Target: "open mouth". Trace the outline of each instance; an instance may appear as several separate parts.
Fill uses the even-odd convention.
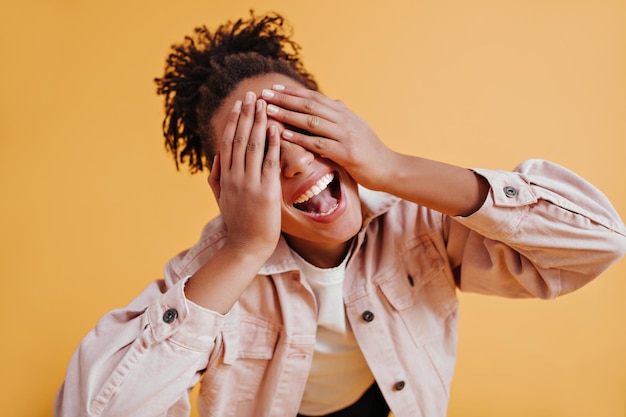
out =
[[[324,175],[313,186],[298,197],[293,204],[293,207],[310,215],[317,216],[327,216],[334,212],[339,207],[341,192],[340,183],[335,172]]]

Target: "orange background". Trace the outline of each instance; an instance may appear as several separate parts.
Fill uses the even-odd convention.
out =
[[[626,215],[624,140],[626,133],[626,2],[605,0],[463,1],[433,0],[391,0],[376,3],[360,0],[276,1],[105,1],[54,0],[46,1],[3,2],[0,6],[0,132],[3,150],[0,154],[0,263],[2,323],[0,402],[3,416],[51,416],[52,401],[74,348],[103,313],[126,304],[153,279],[161,277],[163,264],[172,256],[195,242],[204,223],[218,212],[204,177],[178,173],[163,148],[160,127],[163,109],[151,79],[161,74],[168,47],[201,23],[214,27],[227,19],[245,16],[250,8],[281,11],[288,17],[303,48],[305,62],[329,96],[340,99],[368,121],[393,149],[465,166],[508,170],[527,157],[547,158],[577,171],[606,193],[622,215]],[[556,301],[516,300],[461,294],[460,354],[449,412],[449,417],[589,417],[625,417],[626,411],[626,263],[624,259],[584,289]]]

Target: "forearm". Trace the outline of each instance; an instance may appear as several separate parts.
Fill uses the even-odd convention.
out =
[[[485,200],[490,188],[489,183],[481,176],[468,169],[463,168],[427,159],[392,152],[389,157],[388,172],[380,186],[380,190],[397,196],[451,216],[467,216],[479,209]]]
[[[185,287],[185,295],[192,302],[202,307],[225,315],[232,307],[241,294],[255,277],[258,270],[269,256],[262,253],[224,247],[215,253],[188,281]]]

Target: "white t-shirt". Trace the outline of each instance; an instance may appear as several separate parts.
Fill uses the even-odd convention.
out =
[[[313,290],[318,308],[318,323],[314,355],[311,368],[300,407],[299,413],[311,416],[324,415],[344,408],[356,402],[373,383],[374,378],[362,354],[348,322],[346,318],[343,300],[343,284],[348,256],[338,267],[324,269],[313,266],[293,251],[294,256],[306,280]]]

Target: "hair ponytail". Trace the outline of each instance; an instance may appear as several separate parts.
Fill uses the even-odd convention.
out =
[[[158,94],[165,97],[165,117],[163,123],[163,132],[166,148],[173,156],[178,170],[179,163],[188,165],[191,173],[202,171],[213,158],[214,133],[210,127],[210,119],[223,101],[242,80],[267,73],[279,73],[290,77],[309,88],[317,90],[318,86],[312,75],[305,70],[300,57],[300,46],[291,39],[291,33],[282,16],[272,12],[258,17],[250,10],[250,19],[224,23],[213,32],[205,26],[197,27],[193,35],[185,37],[182,43],[173,45],[167,58],[164,75],[155,79]]]

